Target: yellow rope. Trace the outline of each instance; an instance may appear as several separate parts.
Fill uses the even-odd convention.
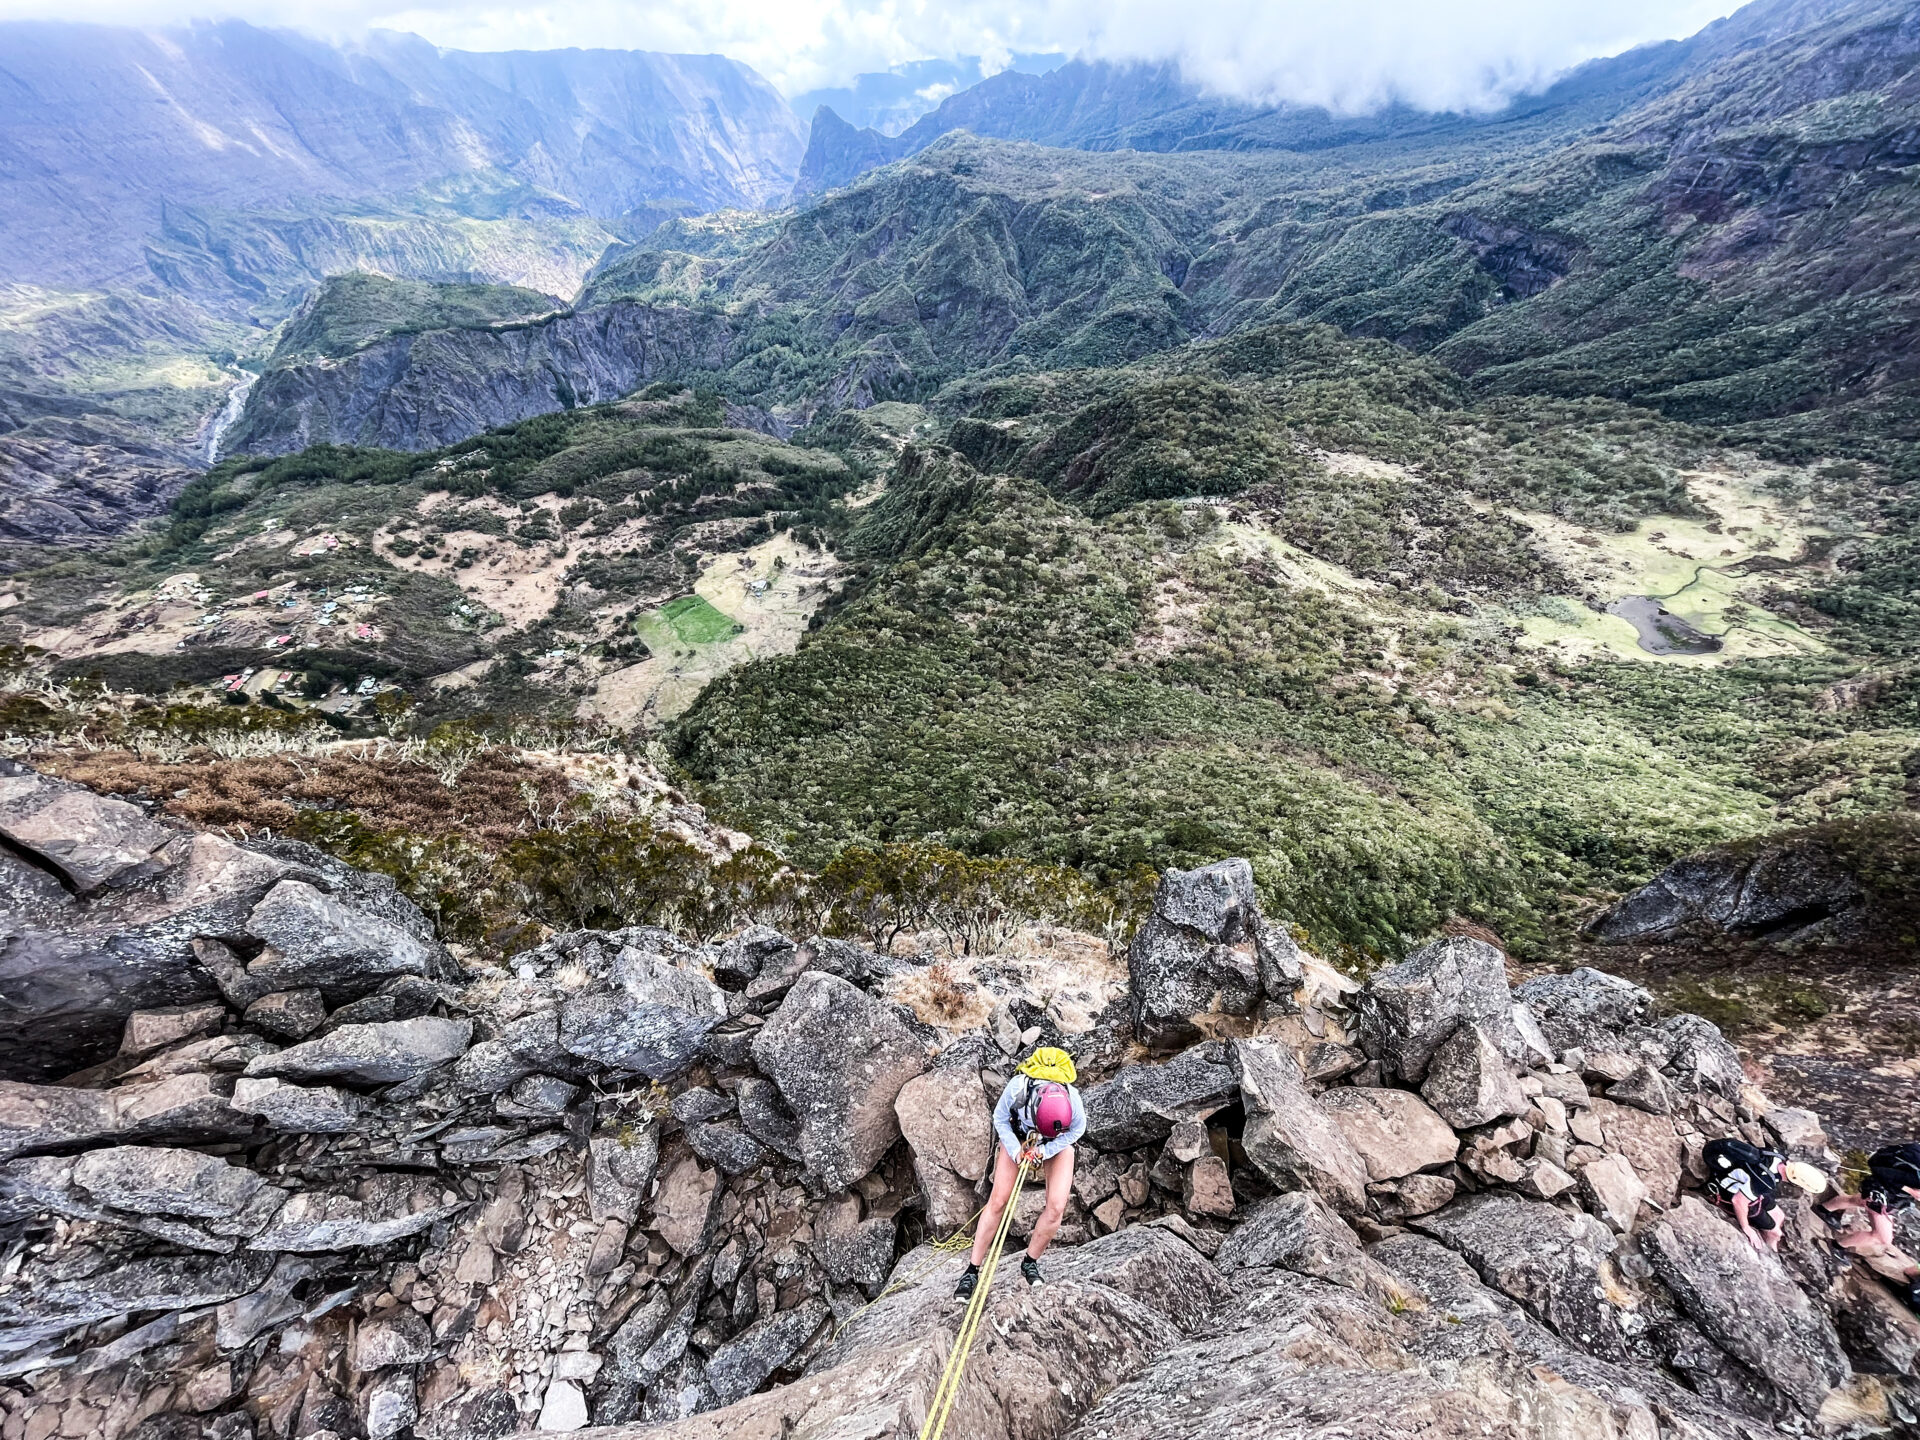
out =
[[[980,1273],[978,1284],[963,1315],[961,1323],[919,1436],[919,1440],[940,1440],[958,1393],[970,1350],[981,1324],[995,1274],[1016,1211],[1021,1190],[1032,1167],[1024,1160],[1017,1171],[1015,1183]]]

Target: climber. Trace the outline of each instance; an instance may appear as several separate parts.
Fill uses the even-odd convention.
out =
[[[1858,1194],[1839,1192],[1814,1206],[1814,1211],[1836,1234],[1835,1243],[1857,1256],[1882,1260],[1874,1268],[1884,1274],[1885,1261],[1902,1255],[1894,1246],[1894,1215],[1915,1210],[1920,1203],[1920,1142],[1882,1147],[1869,1156],[1866,1178]],[[1899,1282],[1909,1307],[1920,1311],[1920,1265],[1908,1264]],[[1868,1223],[1865,1229],[1848,1228],[1849,1215],[1864,1215]]]
[[[1045,1177],[1045,1201],[1021,1263],[1021,1273],[1029,1286],[1042,1284],[1038,1261],[1059,1227],[1071,1193],[1075,1157],[1073,1147],[1086,1128],[1086,1111],[1074,1083],[1077,1077],[1071,1057],[1057,1048],[1043,1047],[1035,1051],[1001,1093],[992,1121],[999,1141],[991,1194],[981,1213],[968,1264],[955,1289],[956,1298],[967,1299],[975,1292],[981,1266],[1014,1190],[1021,1163],[1029,1164]]]
[[[1778,1152],[1759,1148],[1737,1139],[1716,1139],[1705,1144],[1702,1158],[1707,1172],[1706,1193],[1714,1205],[1730,1209],[1740,1231],[1755,1248],[1778,1252],[1782,1239],[1774,1198],[1781,1181],[1786,1178],[1786,1158]]]

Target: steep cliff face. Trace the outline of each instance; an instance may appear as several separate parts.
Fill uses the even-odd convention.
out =
[[[496,328],[439,330],[383,340],[340,362],[313,358],[272,370],[255,386],[242,419],[225,442],[229,453],[282,454],[322,441],[415,450],[445,445],[498,425],[619,398],[657,378],[721,369],[729,358],[730,329],[724,317],[707,311],[622,302],[594,311],[566,314],[541,323]]]

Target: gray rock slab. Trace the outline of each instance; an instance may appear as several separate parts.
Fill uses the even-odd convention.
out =
[[[1815,1308],[1775,1256],[1753,1247],[1728,1221],[1691,1195],[1643,1232],[1642,1251],[1697,1326],[1728,1354],[1774,1386],[1808,1418],[1817,1414],[1830,1392],[1852,1374],[1842,1344],[1827,1316]]]
[[[1224,1043],[1209,1042],[1193,1047],[1164,1062],[1123,1066],[1110,1081],[1085,1088],[1082,1094],[1088,1120],[1085,1143],[1102,1150],[1127,1150],[1165,1141],[1177,1121],[1194,1118],[1230,1103],[1239,1092],[1239,1082]]]
[[[1233,1041],[1231,1051],[1246,1117],[1242,1140],[1247,1159],[1279,1189],[1313,1189],[1341,1213],[1358,1214],[1366,1208],[1367,1165],[1333,1118],[1314,1101],[1291,1049],[1274,1040]]]
[[[800,1124],[800,1148],[807,1169],[828,1192],[846,1189],[870,1171],[901,1134],[893,1106],[902,1087],[928,1067],[924,1046],[889,1008],[843,980],[818,972],[803,974],[752,1043],[756,1066],[773,1081]]]
[[[472,1035],[472,1021],[426,1016],[408,1020],[362,1025],[346,1025],[325,1035],[258,1059],[248,1066],[247,1075],[300,1081],[337,1079],[364,1085],[390,1084],[412,1079],[460,1057]]]

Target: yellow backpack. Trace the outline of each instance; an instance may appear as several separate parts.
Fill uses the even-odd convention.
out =
[[[1077,1074],[1072,1058],[1063,1050],[1053,1047],[1040,1047],[1018,1068],[1021,1073],[1034,1080],[1071,1084],[1075,1083]]]

